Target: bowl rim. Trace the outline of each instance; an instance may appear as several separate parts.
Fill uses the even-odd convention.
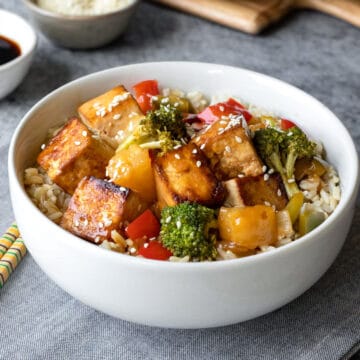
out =
[[[335,114],[316,98],[302,90],[286,82],[274,77],[240,67],[212,63],[181,61],[164,61],[158,62],[135,63],[111,68],[86,75],[71,81],[52,91],[35,104],[23,117],[13,133],[8,154],[8,163],[9,181],[13,180],[12,185],[16,186],[16,191],[20,191],[23,200],[27,202],[38,215],[42,216],[49,226],[60,233],[59,240],[68,246],[99,256],[105,256],[108,260],[135,266],[144,266],[154,269],[161,269],[165,268],[170,271],[192,271],[202,269],[230,268],[240,266],[245,266],[254,262],[268,259],[272,257],[280,256],[292,251],[296,251],[299,246],[303,246],[316,239],[317,235],[325,231],[327,227],[339,220],[341,214],[350,207],[359,189],[360,178],[359,173],[359,158],[354,141],[345,126]],[[14,162],[17,140],[23,128],[36,111],[44,105],[50,99],[77,83],[99,77],[105,73],[121,70],[136,71],[136,67],[149,66],[161,66],[165,67],[170,64],[180,66],[201,66],[214,67],[218,70],[239,71],[275,84],[282,87],[289,87],[294,91],[308,98],[329,115],[343,130],[343,135],[347,137],[347,143],[353,157],[354,163],[351,168],[352,179],[345,199],[343,192],[339,203],[331,215],[321,224],[309,233],[290,243],[268,252],[259,253],[247,257],[208,262],[181,262],[161,261],[131,256],[104,249],[81,238],[65,230],[53,222],[35,206],[27,194],[23,185],[19,180]]]
[[[17,14],[10,11],[4,9],[0,9],[0,18],[2,15],[7,16],[14,18],[18,21],[22,22],[24,25],[28,27],[29,33],[32,42],[30,47],[29,47],[25,53],[23,50],[23,46],[19,43],[21,50],[22,50],[20,56],[19,56],[12,60],[2,65],[0,65],[0,72],[1,72],[10,68],[11,67],[15,66],[26,58],[28,58],[35,50],[37,46],[38,40],[38,38],[36,32],[30,24],[22,17]]]
[[[70,15],[53,12],[40,7],[36,2],[36,0],[21,0],[30,10],[43,16],[49,17],[55,19],[69,21],[86,21],[105,18],[109,16],[124,12],[125,11],[138,4],[139,0],[131,0],[131,2],[125,6],[115,10],[100,14],[88,15]]]

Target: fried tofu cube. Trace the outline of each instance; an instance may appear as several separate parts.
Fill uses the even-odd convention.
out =
[[[202,132],[199,136],[195,137],[192,141],[199,146],[210,160],[211,167],[219,179],[224,181],[236,177],[240,174],[247,176],[256,176],[262,174],[262,170],[263,164],[256,152],[251,140],[241,121],[235,118],[225,118],[215,122]]]
[[[78,236],[98,244],[106,240],[111,240],[111,231],[115,230],[122,232],[126,225],[133,220],[148,208],[149,204],[144,201],[139,195],[127,188],[118,186],[108,181],[91,177],[85,177],[81,181],[76,189],[64,214],[60,224],[65,229]]]
[[[263,205],[274,206],[276,210],[280,210],[284,209],[288,202],[285,190],[282,182],[281,177],[278,173],[270,174],[266,174],[254,177],[234,178],[223,183],[225,187],[228,191],[227,206],[246,206]]]
[[[109,143],[112,147],[116,148],[127,136],[131,134],[140,121],[144,116],[136,101],[130,93],[126,90],[124,86],[120,85],[103,94],[84,103],[78,108],[78,112],[83,122],[93,131]]]
[[[44,168],[51,180],[71,195],[80,181],[85,176],[95,176],[101,178],[105,178],[105,170],[108,162],[115,152],[109,145],[94,136],[84,124],[78,118],[71,118],[38,156],[37,161],[40,166]]]
[[[222,185],[213,174],[208,165],[208,160],[201,150],[194,143],[190,143],[179,148],[168,152],[164,155],[160,157],[154,157],[153,162],[154,173],[157,195],[160,208],[167,206],[172,206],[187,201],[196,202],[209,207],[215,207],[221,204],[224,198],[225,193]]]

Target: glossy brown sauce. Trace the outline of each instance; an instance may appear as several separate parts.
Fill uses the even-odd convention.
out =
[[[4,36],[0,35],[0,65],[2,65],[13,60],[21,54],[21,50],[18,44],[14,41]]]

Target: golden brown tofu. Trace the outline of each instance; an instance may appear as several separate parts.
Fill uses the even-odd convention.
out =
[[[239,120],[234,119],[222,119],[215,122],[192,140],[195,143],[203,150],[205,154],[210,160],[211,167],[220,180],[226,180],[237,177],[240,173],[246,176],[256,176],[262,174],[262,170],[263,164],[256,152],[251,140],[246,131]]]
[[[288,201],[286,194],[280,175],[276,173],[270,175],[266,174],[254,177],[234,178],[223,183],[231,196],[231,200],[241,202],[235,204],[232,203],[228,206],[239,206],[270,205],[274,205],[276,210],[282,210],[286,206]],[[243,204],[241,204],[242,200]]]
[[[133,96],[121,85],[120,85],[101,95],[82,104],[78,109],[78,113],[85,124],[93,131],[98,134],[113,147],[116,148],[120,142],[129,136],[144,116]]]
[[[62,218],[60,225],[65,229],[80,237],[96,243],[111,239],[111,231],[116,230],[122,232],[126,225],[133,220],[148,208],[148,204],[134,192],[127,188],[118,186],[110,182],[92,177],[86,177],[81,180],[71,199],[68,207]]]
[[[224,198],[225,193],[222,184],[216,178],[208,166],[208,160],[200,149],[193,142],[181,147],[181,148],[167,152],[166,154],[160,157],[154,157],[153,164],[156,188],[160,208],[167,206],[173,206],[185,201],[196,202],[211,207],[215,207],[221,204]]]
[[[108,162],[115,152],[108,144],[93,136],[86,126],[77,118],[71,118],[38,156],[37,161],[40,166],[44,168],[51,179],[55,183],[67,192],[72,194],[80,181],[85,176],[93,176],[101,178],[105,178],[105,170]]]

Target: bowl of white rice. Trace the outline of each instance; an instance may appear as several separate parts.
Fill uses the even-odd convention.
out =
[[[138,0],[34,0],[23,0],[31,16],[33,22],[44,35],[56,45],[68,48],[79,49],[89,49],[103,46],[114,40],[124,32],[135,10]]]
[[[45,273],[66,292],[86,304],[109,315],[126,320],[153,326],[177,328],[202,328],[228,325],[251,319],[275,310],[299,296],[314,284],[332,264],[344,243],[352,221],[359,182],[359,161],[353,140],[340,120],[326,107],[307,93],[274,78],[243,69],[213,64],[185,62],[162,62],[139,64],[119,67],[86,76],[63,86],[48,95],[38,103],[24,116],[13,136],[9,152],[9,170],[10,190],[14,213],[26,245],[33,258]],[[298,239],[270,251],[265,251],[253,256],[210,262],[184,262],[156,261],[117,253],[91,244],[56,225],[56,219],[49,219],[31,200],[32,195],[27,193],[24,171],[33,165],[49,130],[60,126],[66,118],[72,116],[80,104],[118,84],[128,86],[148,78],[156,79],[165,87],[182,89],[187,92],[199,91],[208,97],[218,94],[230,94],[285,118],[296,119],[298,125],[313,138],[321,142],[326,150],[326,160],[333,165],[340,180],[341,196],[331,215],[314,230]],[[55,191],[54,195],[62,203],[67,202]]]

